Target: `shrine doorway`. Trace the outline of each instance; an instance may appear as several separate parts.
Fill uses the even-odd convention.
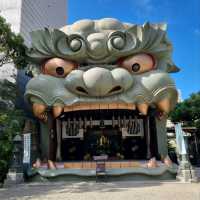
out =
[[[93,160],[93,156],[105,154],[108,155],[108,160],[132,160],[134,159],[139,160],[148,159],[154,156],[157,156],[157,142],[155,118],[150,116],[142,116],[135,112],[119,110],[111,111],[104,110],[104,112],[100,111],[80,112],[66,113],[60,118],[57,132],[60,137],[60,143],[57,147],[61,155],[61,160],[65,161],[72,160],[83,160],[88,161]]]

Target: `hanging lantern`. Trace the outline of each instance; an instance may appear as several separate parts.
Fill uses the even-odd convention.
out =
[[[67,121],[67,131],[69,131],[70,127],[70,118],[68,118]]]
[[[77,126],[76,127],[77,122],[76,124],[76,118],[74,116],[73,121],[73,131],[72,135],[75,136],[73,135],[77,135],[77,130],[76,132]]]
[[[127,132],[130,132],[131,125],[132,119],[130,115],[129,114],[129,118],[128,125]]]
[[[105,128],[104,120],[102,118],[100,121],[100,128]]]
[[[126,116],[124,114],[123,119],[123,127],[127,128],[126,127]]]
[[[84,129],[88,128],[87,127],[87,119],[88,118],[84,117]]]
[[[115,125],[115,118],[113,114],[112,119],[112,126],[114,129]]]
[[[121,120],[119,115],[118,117],[118,125],[120,129],[121,127]]]
[[[82,129],[83,127],[83,122],[80,116],[79,119],[79,124],[78,122],[79,129]]]
[[[90,116],[90,128],[92,128],[92,116]]]

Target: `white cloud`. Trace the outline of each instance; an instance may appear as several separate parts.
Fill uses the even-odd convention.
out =
[[[134,9],[136,12],[138,16],[139,17],[146,16],[150,15],[153,10],[154,6],[153,5],[152,0],[133,0],[132,3],[134,7]]]
[[[138,0],[134,1],[137,6],[141,8],[139,9],[147,10],[148,11],[152,10],[153,6],[152,5],[152,1],[150,0]]]
[[[196,28],[194,31],[194,33],[196,36],[200,36],[200,28]]]

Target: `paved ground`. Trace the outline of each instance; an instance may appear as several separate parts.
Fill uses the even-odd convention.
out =
[[[46,200],[109,200],[161,200],[200,200],[200,183],[196,183],[189,184],[173,182],[132,182],[109,182],[105,183],[87,182],[81,182],[77,183],[73,182],[57,183],[49,183],[43,184],[37,183],[31,184],[19,185],[15,187],[5,188],[0,189],[0,200],[39,200],[37,199]]]

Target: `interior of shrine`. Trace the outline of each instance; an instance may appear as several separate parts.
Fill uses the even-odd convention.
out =
[[[145,116],[140,115],[137,111],[129,110],[87,110],[89,111],[66,112],[58,119],[58,123],[55,124],[57,130],[61,135],[61,142],[60,144],[62,161],[72,161],[70,160],[78,161],[83,160],[87,161],[92,160],[94,156],[101,155],[108,155],[108,160],[129,160],[134,159],[141,160],[148,159],[153,156],[158,157],[157,146],[157,142],[154,116],[150,113],[149,115]]]

